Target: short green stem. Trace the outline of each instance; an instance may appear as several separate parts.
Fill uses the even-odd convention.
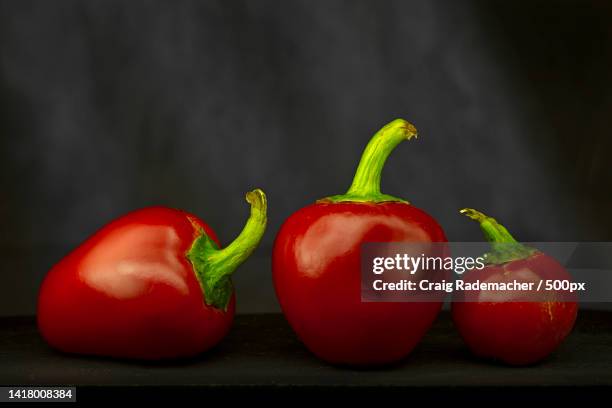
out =
[[[233,291],[233,286],[231,282],[231,275],[251,254],[259,243],[265,231],[267,220],[267,201],[264,192],[258,188],[246,194],[246,200],[251,206],[250,216],[238,237],[230,245],[220,250],[215,242],[203,232],[194,242],[186,257],[191,261],[198,279],[204,292],[206,304],[225,310],[229,304]]]
[[[495,219],[486,215],[479,211],[469,208],[463,208],[460,213],[478,222],[483,233],[487,241],[491,243],[492,250],[484,255],[487,264],[501,264],[515,260],[523,259],[535,254],[537,250],[529,247],[518,242],[503,225],[499,224]]]
[[[417,130],[413,125],[402,119],[396,119],[385,126],[374,135],[366,147],[363,153],[357,169],[351,186],[345,194],[329,197],[320,201],[335,202],[345,202],[349,201],[358,202],[381,202],[392,201],[407,202],[401,199],[381,193],[381,177],[383,168],[388,157],[398,144],[405,140],[409,140],[417,136]]]

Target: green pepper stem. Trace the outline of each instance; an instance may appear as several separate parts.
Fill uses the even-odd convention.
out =
[[[193,266],[204,293],[206,304],[222,309],[226,309],[233,292],[233,287],[231,283],[231,275],[253,252],[261,240],[265,231],[267,220],[267,201],[264,192],[258,188],[246,194],[246,200],[251,206],[250,216],[241,232],[235,240],[223,249],[219,249],[215,242],[203,233],[195,240],[187,255]]]
[[[226,275],[230,274],[249,257],[259,243],[265,230],[267,220],[266,213],[267,202],[266,197],[262,190],[256,189],[246,194],[246,200],[251,206],[250,216],[247,221],[243,229],[236,239],[225,248],[215,251],[210,256],[210,261],[215,270],[215,273]]]
[[[484,255],[488,264],[500,264],[515,260],[527,258],[538,251],[518,242],[503,225],[499,224],[494,218],[490,217],[479,211],[469,208],[463,208],[460,213],[478,222],[483,233],[487,241],[491,243],[492,250]]]
[[[389,155],[400,142],[417,137],[417,130],[413,125],[402,119],[396,119],[385,126],[374,135],[366,147],[363,153],[350,188],[345,194],[329,197],[321,201],[342,202],[348,201],[363,202],[375,202],[396,201],[405,202],[405,201],[395,197],[381,193],[381,177],[383,168]]]
[[[503,225],[499,224],[494,218],[488,216],[477,210],[469,208],[460,209],[460,213],[478,222],[486,238],[490,242],[505,242],[516,243],[516,240]]]

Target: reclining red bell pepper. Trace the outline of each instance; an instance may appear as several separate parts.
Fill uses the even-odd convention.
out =
[[[231,326],[235,309],[235,298],[230,276],[258,245],[266,227],[266,196],[261,190],[254,190],[245,196],[251,207],[251,214],[242,232],[230,245],[221,249],[214,231],[201,219],[184,211],[163,207],[151,207],[132,212],[113,221],[94,234],[52,268],[44,280],[38,298],[38,326],[43,337],[51,345],[65,352],[143,359],[161,359],[193,356],[214,346],[225,336]]]
[[[403,241],[446,242],[446,237],[442,229],[430,215],[399,198],[381,193],[380,186],[382,168],[389,154],[400,142],[416,137],[416,130],[409,122],[399,119],[388,124],[375,134],[365,149],[351,186],[346,194],[325,198],[296,212],[287,219],[276,237],[273,253],[273,276],[276,292],[285,316],[299,337],[314,354],[332,363],[359,365],[380,364],[394,362],[408,355],[430,326],[440,310],[441,302],[417,303],[361,302],[360,246],[366,242],[399,242]]]
[[[511,365],[524,365],[534,363],[543,359],[556,349],[572,330],[577,314],[577,305],[574,294],[560,291],[540,292],[533,291],[515,292],[476,291],[475,293],[458,293],[452,304],[452,318],[462,337],[474,354],[482,357],[496,359]],[[491,217],[473,209],[466,208],[460,212],[478,222],[486,238],[492,244],[492,250],[485,255],[487,265],[484,269],[468,271],[463,277],[464,282],[533,282],[536,289],[538,280],[571,280],[571,276],[555,259],[535,249],[517,242],[508,230]]]

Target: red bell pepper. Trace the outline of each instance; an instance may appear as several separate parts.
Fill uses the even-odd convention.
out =
[[[467,294],[461,294],[452,302],[452,318],[462,337],[474,354],[482,357],[496,359],[511,365],[522,365],[531,364],[543,359],[555,350],[572,330],[577,314],[577,304],[572,294],[551,291],[540,294],[517,292],[476,291],[470,294],[471,299],[466,299]],[[478,222],[487,240],[492,243],[492,250],[484,256],[487,266],[483,269],[469,271],[462,277],[465,283],[482,282],[531,282],[535,283],[541,280],[571,280],[571,276],[555,259],[535,249],[518,243],[505,227],[492,218],[472,209],[462,209],[462,213]],[[527,295],[527,301],[523,301]]]
[[[417,131],[409,122],[399,119],[388,124],[375,134],[364,151],[352,184],[346,194],[325,198],[294,213],[283,224],[276,238],[273,251],[273,276],[276,293],[283,311],[291,326],[306,346],[317,356],[331,363],[358,365],[383,364],[397,361],[408,355],[431,325],[440,310],[441,302],[419,303],[407,303],[361,302],[360,246],[366,242],[446,242],[446,237],[442,229],[432,217],[402,199],[381,193],[380,189],[381,173],[387,157],[400,142],[416,137]]]
[[[115,220],[102,228],[52,268],[42,283],[38,300],[38,326],[43,337],[51,345],[65,352],[143,359],[161,359],[193,356],[214,346],[225,336],[231,326],[235,309],[235,296],[230,276],[258,245],[266,227],[266,198],[262,190],[254,190],[245,196],[251,207],[250,217],[238,238],[222,250],[214,232],[204,221],[184,211],[163,207],[151,207],[132,212]]]

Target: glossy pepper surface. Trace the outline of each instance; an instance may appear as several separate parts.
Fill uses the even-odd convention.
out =
[[[247,200],[251,205],[251,214],[242,232],[231,244],[222,249],[213,230],[201,219],[184,211],[163,207],[149,207],[129,213],[107,224],[52,268],[45,278],[39,292],[37,317],[39,329],[45,340],[54,347],[65,352],[142,359],[161,359],[193,356],[214,346],[225,336],[231,326],[235,309],[235,297],[231,279],[232,272],[246,259],[259,243],[266,226],[266,197],[260,189],[247,193]]]
[[[446,242],[446,237],[442,229],[431,216],[401,199],[381,193],[380,186],[382,168],[389,154],[400,142],[416,137],[416,130],[409,122],[399,119],[388,124],[375,134],[365,149],[351,186],[346,194],[325,198],[294,213],[283,224],[276,238],[273,251],[273,276],[276,293],[283,311],[291,326],[306,346],[317,356],[331,363],[354,365],[367,365],[391,363],[400,360],[410,353],[433,322],[441,307],[441,302],[417,303],[361,302],[360,247],[365,242]]]
[[[525,365],[537,362],[545,358],[557,348],[571,331],[577,316],[577,304],[573,295],[568,293],[551,291],[540,294],[513,292],[480,291],[469,295],[471,300],[460,294],[452,303],[452,314],[453,320],[462,337],[472,352],[478,356],[498,360],[511,365]],[[488,241],[492,242],[492,250],[485,255],[486,265],[484,269],[468,271],[463,277],[464,282],[533,282],[536,288],[539,280],[571,280],[571,277],[562,265],[553,258],[535,249],[518,243],[505,227],[492,218],[476,210],[467,208],[460,211],[479,223]]]

